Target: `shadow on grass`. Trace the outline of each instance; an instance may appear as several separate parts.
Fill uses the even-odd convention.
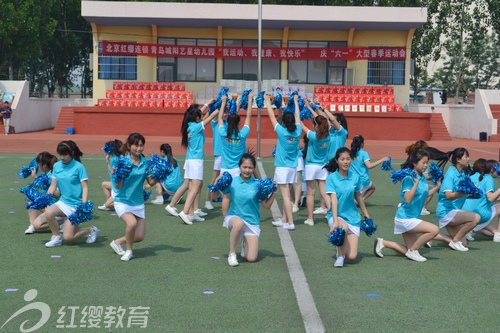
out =
[[[142,257],[157,256],[157,252],[166,251],[168,251],[178,253],[188,252],[192,251],[192,248],[173,246],[162,244],[152,246],[143,248],[138,248],[136,251],[134,248],[134,255],[138,257]]]

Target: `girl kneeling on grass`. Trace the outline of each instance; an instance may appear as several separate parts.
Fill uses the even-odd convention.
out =
[[[382,250],[385,246],[403,255],[412,260],[422,262],[428,260],[420,255],[418,250],[430,240],[435,239],[448,243],[450,240],[439,234],[439,228],[435,225],[429,222],[422,221],[420,218],[421,211],[428,196],[439,190],[442,182],[438,180],[437,185],[430,190],[424,173],[427,168],[429,160],[428,152],[421,150],[412,153],[404,164],[401,165],[401,169],[409,168],[417,173],[417,177],[406,176],[402,181],[400,196],[403,201],[401,205],[398,209],[394,221],[395,224],[394,229],[394,234],[402,234],[404,241],[404,245],[402,244],[377,238],[374,245],[374,252],[376,256],[383,257]]]
[[[160,145],[160,156],[168,161],[171,166],[172,166],[173,170],[162,183],[156,185],[157,198],[150,203],[157,204],[164,204],[164,196],[174,196],[176,192],[183,184],[183,179],[181,173],[180,166],[177,160],[173,155],[171,146],[167,143]],[[144,189],[148,189],[152,187],[148,184],[144,185]]]
[[[109,154],[107,152],[105,157],[107,165],[108,173],[110,177],[110,181],[103,181],[101,185],[105,196],[106,200],[104,204],[98,207],[99,210],[108,211],[113,209],[114,205],[114,198],[117,192],[116,186],[112,175],[110,170],[115,167],[117,162],[119,158],[122,154],[121,148],[123,144],[121,140],[115,140],[105,143],[113,148],[113,153]]]
[[[233,178],[230,186],[222,192],[229,195],[230,204],[227,214],[224,219],[225,225],[230,232],[230,249],[227,263],[231,266],[237,266],[236,248],[240,239],[243,239],[241,256],[245,258],[250,262],[256,262],[258,255],[258,247],[260,232],[260,223],[259,200],[257,196],[257,190],[258,180],[252,176],[256,165],[255,157],[245,152],[239,161],[240,175]],[[275,191],[269,197],[261,202],[266,209],[270,209],[275,197]]]
[[[47,193],[53,195],[58,188],[61,194],[58,202],[47,208],[46,212],[37,218],[34,224],[36,228],[41,220],[41,216],[44,216],[53,234],[50,241],[45,244],[46,247],[54,247],[62,245],[62,239],[56,217],[68,217],[74,213],[79,205],[88,201],[88,178],[86,170],[82,163],[80,163],[80,158],[83,154],[78,147],[73,141],[63,141],[57,146],[57,151],[60,161],[54,164],[52,177],[52,181]],[[74,241],[88,234],[87,243],[94,243],[100,230],[94,226],[87,228],[79,229],[77,224],[73,225],[68,219],[65,224],[63,237],[65,241],[70,242]]]
[[[369,218],[364,202],[361,198],[360,190],[362,186],[358,174],[349,169],[352,161],[351,151],[346,147],[338,149],[335,156],[324,168],[332,173],[326,178],[326,192],[329,196],[331,202],[327,217],[330,228],[330,234],[340,227],[345,230],[345,239],[343,245],[337,248],[337,259],[333,267],[343,267],[345,257],[353,262],[357,258],[361,219],[360,215],[356,206],[355,198],[356,199],[365,218]]]

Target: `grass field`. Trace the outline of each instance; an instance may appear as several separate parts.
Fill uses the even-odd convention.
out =
[[[214,203],[216,210],[210,211],[206,221],[187,226],[164,210],[164,206],[146,204],[146,236],[144,242],[134,245],[134,259],[123,263],[109,246],[110,240],[124,235],[125,225],[113,212],[95,211],[95,220],[87,223],[96,225],[101,230],[95,244],[86,244],[84,238],[72,244],[50,249],[44,247],[51,234],[46,231],[23,235],[29,223],[20,189],[29,182],[14,175],[22,165],[27,165],[34,156],[3,154],[0,158],[0,206],[3,213],[0,278],[0,332],[18,332],[21,324],[28,319],[25,330],[36,324],[42,316],[38,310],[29,310],[8,321],[19,309],[34,302],[43,302],[51,308],[50,318],[38,332],[53,332],[64,329],[74,332],[99,331],[134,332],[301,332],[305,330],[277,231],[271,224],[272,212],[261,208],[262,220],[258,262],[251,264],[240,259],[240,265],[234,268],[227,265],[229,234],[221,225],[220,203]],[[360,235],[359,258],[353,263],[349,262],[341,269],[333,269],[335,250],[327,241],[325,234],[328,230],[325,217],[317,216],[314,228],[303,224],[307,216],[305,207],[295,214],[297,229],[290,234],[326,332],[495,332],[500,323],[498,312],[499,284],[498,244],[477,234],[467,253],[453,251],[443,244],[434,243],[432,249],[422,249],[421,254],[429,259],[424,263],[416,263],[385,248],[383,259],[373,256],[373,242],[376,236],[401,242],[403,237],[393,235],[393,219],[399,199],[400,185],[393,185],[386,173],[377,168],[371,171],[371,178],[378,188],[367,202],[367,208],[378,227],[375,236]],[[100,183],[108,178],[103,156],[94,155],[83,158],[89,176],[90,198],[97,206],[105,202]],[[98,328],[81,327],[90,323],[86,315],[95,313],[91,307],[103,307]],[[122,308],[124,326],[116,328],[118,321],[112,313],[106,318],[109,307]],[[274,168],[272,159],[263,159],[263,164],[268,177],[272,177]],[[205,180],[210,178],[213,161],[209,157],[205,164]],[[38,293],[34,300],[25,301],[25,292],[35,288]],[[146,307],[149,313],[135,317],[133,307]],[[435,212],[437,197],[429,205],[430,212]],[[435,213],[425,219],[437,224]],[[147,327],[142,329],[139,324],[147,317]],[[366,294],[380,294],[372,298]]]

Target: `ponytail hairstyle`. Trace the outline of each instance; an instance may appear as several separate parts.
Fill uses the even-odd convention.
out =
[[[234,131],[234,136],[236,139],[237,135],[238,137],[239,131],[240,116],[236,114],[229,114],[227,120],[227,138],[231,138],[231,136],[233,133]]]
[[[146,142],[145,137],[138,133],[131,133],[127,139],[125,144],[122,147],[123,154],[125,155],[129,153],[131,145],[142,143],[144,145]]]
[[[414,170],[415,164],[417,164],[421,159],[425,157],[429,158],[429,154],[424,150],[416,150],[408,156],[407,160],[402,164],[401,165],[401,169],[409,168],[413,170]]]
[[[302,151],[303,159],[305,160],[307,155],[309,139],[308,140],[307,134],[304,134],[303,137],[304,146]]]
[[[356,157],[361,147],[364,143],[364,138],[360,135],[356,135],[353,139],[351,144],[351,148],[352,156]]]
[[[313,118],[317,128],[316,129],[316,137],[318,141],[321,140],[329,135],[329,127],[327,119],[323,116],[318,116],[314,118]]]
[[[343,128],[348,132],[348,128],[347,121],[344,114],[342,113],[334,113],[333,115]],[[348,135],[347,136],[348,138]]]
[[[497,162],[499,161],[493,160],[488,160],[487,163],[487,169],[488,167],[491,173],[491,169],[492,170],[496,172],[495,164],[496,165],[500,164]]]
[[[122,150],[123,142],[120,140],[115,139],[115,140],[107,142],[106,143],[113,147],[113,154],[114,156],[118,156],[122,155]]]
[[[472,169],[474,173],[478,173],[480,174],[479,181],[482,181],[484,176],[484,174],[488,174],[490,173],[492,168],[488,168],[488,163],[485,159],[481,158],[474,162]]]
[[[190,122],[196,122],[198,118],[202,118],[202,113],[200,109],[194,107],[195,103],[186,110],[181,128],[182,139],[181,144],[183,147],[187,147],[189,142],[188,139],[188,131],[187,133],[188,126]]]
[[[53,165],[58,161],[57,157],[53,155],[48,152],[44,151],[44,152],[38,154],[36,158],[36,161],[39,166],[40,170],[43,170],[43,165],[47,165],[50,171],[54,170],[53,169]]]
[[[80,150],[78,146],[75,142],[71,140],[66,140],[68,141],[63,141],[57,145],[57,153],[60,155],[69,155],[74,159],[79,162],[81,162],[80,157],[84,155],[83,154]]]
[[[290,133],[293,133],[296,129],[295,117],[293,113],[289,112],[285,112],[282,116],[282,126],[286,128]]]
[[[338,170],[339,169],[338,160],[339,159],[341,154],[346,153],[348,153],[352,160],[353,158],[352,151],[345,147],[340,147],[336,152],[336,153],[335,157],[330,160],[323,168],[332,173]]]
[[[166,158],[170,165],[172,165],[173,168],[177,168],[177,162],[173,157],[172,150],[171,146],[167,143],[160,145],[160,150],[164,152],[165,152]]]

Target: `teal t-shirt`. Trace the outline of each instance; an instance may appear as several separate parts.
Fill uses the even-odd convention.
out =
[[[205,141],[204,126],[202,122],[197,123],[195,122],[189,122],[187,131],[188,133],[188,145],[187,150],[186,159],[204,159],[204,145]]]
[[[491,175],[487,174],[484,175],[482,181],[479,180],[480,176],[480,173],[476,173],[470,177],[473,183],[479,188],[483,191],[483,196],[477,199],[473,199],[467,198],[463,207],[461,208],[464,210],[473,212],[479,214],[481,218],[480,224],[488,222],[492,216],[492,211],[491,206],[494,205],[494,201],[492,202],[488,201],[486,193],[491,192],[495,192],[496,190],[495,186],[494,179]]]
[[[233,178],[232,183],[229,188],[222,192],[225,194],[230,193],[230,207],[226,215],[234,215],[239,217],[251,225],[260,225],[259,201],[257,197],[257,190],[258,180],[252,177],[247,181],[243,181],[240,176]]]
[[[132,162],[133,168],[128,177],[123,179],[122,186],[118,191],[115,197],[115,202],[123,203],[132,206],[136,206],[144,204],[144,200],[142,192],[144,180],[147,178],[148,159],[141,155],[141,160],[139,166],[133,163]],[[130,154],[123,158],[127,158],[130,159]]]
[[[164,180],[163,185],[167,190],[172,192],[176,192],[179,187],[183,184],[183,178],[182,178],[180,165],[175,157],[174,158],[174,159],[177,163],[177,167],[173,169],[173,172],[167,176],[168,177]]]
[[[310,131],[306,134],[309,140],[308,145],[307,156],[305,162],[306,165],[311,164],[323,166],[328,162],[328,152],[330,141],[329,135],[324,138],[317,141],[316,132]]]
[[[460,173],[455,166],[450,166],[445,175],[439,192],[438,203],[437,207],[436,212],[438,219],[442,219],[444,217],[452,210],[456,209],[460,210],[463,206],[468,195],[466,195],[454,200],[447,200],[445,194],[446,191],[453,192],[457,192],[456,190],[459,183],[466,176],[464,172]]]
[[[330,144],[328,154],[328,160],[330,160],[334,158],[338,149],[344,147],[346,142],[347,134],[348,136],[348,131],[341,126],[339,130],[337,131],[332,128],[330,128]]]
[[[401,219],[420,218],[421,212],[428,194],[429,190],[429,186],[426,179],[424,174],[420,175],[422,176],[418,176],[419,182],[413,200],[409,204],[404,200],[404,196],[405,192],[409,191],[413,188],[414,182],[413,178],[411,176],[407,176],[403,179],[400,193],[400,197],[402,201],[401,206],[397,209],[396,217]]]
[[[82,203],[82,195],[83,191],[81,182],[87,180],[88,176],[85,168],[82,163],[81,163],[72,158],[72,161],[67,165],[60,161],[59,161],[54,164],[52,178],[57,179],[57,187],[61,194],[59,200],[69,206],[75,207]]]
[[[298,166],[299,148],[301,134],[302,132],[302,128],[300,124],[296,124],[296,128],[294,132],[290,132],[284,127],[281,124],[277,124],[275,128],[278,138],[276,149],[275,161],[274,165],[277,167],[286,167],[295,168]]]
[[[349,171],[347,177],[345,178],[339,174],[338,170],[329,175],[326,180],[326,194],[336,193],[338,203],[337,206],[337,216],[342,218],[349,224],[358,227],[360,226],[361,218],[354,199],[354,193],[360,190],[362,186],[359,178],[356,173]],[[332,217],[332,210],[330,206],[327,217],[329,221]]]
[[[246,140],[250,132],[250,129],[247,125],[243,126],[236,137],[234,135],[234,131],[229,139],[227,136],[227,123],[223,126],[219,126],[218,132],[221,138],[222,146],[222,154],[221,167],[225,169],[234,169],[239,167],[239,162],[243,154],[247,152],[246,144]]]
[[[370,183],[369,174],[369,170],[367,166],[365,165],[365,161],[369,161],[371,159],[370,158],[367,152],[362,149],[359,149],[356,156],[355,157],[351,164],[350,169],[350,170],[354,170],[359,176],[361,181],[362,186],[368,186]]]

